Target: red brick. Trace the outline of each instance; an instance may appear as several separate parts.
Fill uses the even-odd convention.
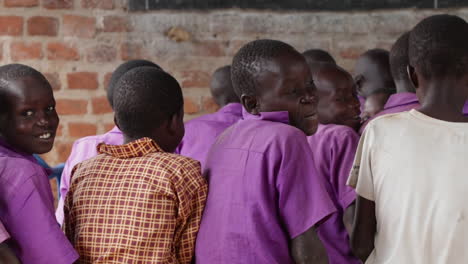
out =
[[[38,6],[38,0],[4,0],[4,3],[5,7],[31,7]]]
[[[127,60],[140,59],[146,56],[143,55],[143,48],[141,43],[123,43],[121,46],[121,59],[123,60]]]
[[[98,88],[99,84],[98,85],[97,73],[93,72],[74,72],[72,73],[68,73],[67,76],[68,89],[83,89],[94,90]]]
[[[93,98],[92,101],[92,113],[95,114],[101,114],[112,113],[113,111],[108,101],[106,96],[102,96],[102,97]]]
[[[56,132],[56,136],[59,137],[63,136],[63,126],[64,125],[60,124],[59,125]]]
[[[220,107],[214,100],[211,96],[207,97],[203,97],[202,103],[203,105],[203,110],[206,112],[213,113],[217,111]]]
[[[58,73],[44,73],[44,74],[46,78],[49,82],[54,90],[60,90],[61,86],[60,78]]]
[[[191,88],[195,87],[200,88],[205,88],[209,87],[210,79],[210,74],[207,73],[202,71],[194,70],[192,71],[182,71],[181,73],[182,87],[185,88]]]
[[[27,25],[28,34],[32,36],[57,36],[58,32],[59,24],[58,18],[50,17],[37,16],[35,17],[28,18]]]
[[[102,9],[109,10],[114,9],[114,0],[83,0],[81,1],[83,9],[84,8],[95,9]]]
[[[117,51],[115,47],[108,45],[97,45],[87,50],[87,61],[92,63],[96,62],[99,63],[105,63],[112,62],[116,59],[117,55]]]
[[[198,103],[193,100],[193,99],[188,97],[184,97],[184,112],[187,114],[194,114],[199,112],[200,111],[200,107]]]
[[[22,35],[23,31],[23,18],[18,16],[0,16],[0,35],[18,36]]]
[[[107,91],[108,85],[109,87],[110,80],[112,76],[112,72],[108,72],[110,73],[106,73],[104,77],[104,86]]]
[[[29,42],[15,42],[11,43],[10,49],[11,57],[13,61],[28,60],[41,59],[43,56],[42,50],[42,46],[41,42],[31,42],[27,41]]]
[[[65,36],[73,36],[83,38],[93,38],[96,33],[96,19],[93,17],[80,16],[72,15],[63,15],[63,32]]]
[[[103,31],[106,32],[128,32],[132,30],[132,25],[131,27],[130,21],[127,17],[119,16],[105,16],[103,20]]]
[[[106,124],[105,123],[104,128],[106,132],[112,130],[114,128],[115,124],[113,123],[108,123],[110,124]]]
[[[77,48],[69,44],[60,42],[52,42],[47,44],[47,58],[50,60],[65,60],[70,61],[75,60],[79,60],[80,56]]]
[[[96,135],[97,133],[97,128],[95,124],[85,123],[69,123],[68,126],[68,132],[70,137],[79,138],[91,135]]]
[[[42,0],[42,6],[48,9],[69,9],[73,8],[73,0]]]
[[[87,112],[87,108],[88,102],[87,100],[77,99],[58,99],[56,103],[56,105],[57,111],[59,115],[79,115],[86,114]]]
[[[58,157],[57,162],[62,163],[60,162],[65,162],[68,158],[71,152],[73,141],[69,142],[63,141],[60,140],[54,144],[54,150],[57,154]]]

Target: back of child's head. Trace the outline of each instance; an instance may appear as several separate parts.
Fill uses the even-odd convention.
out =
[[[321,49],[310,49],[302,53],[302,54],[305,58],[309,66],[313,66],[317,64],[321,64],[325,63],[336,64],[336,62],[334,58],[326,51]]]
[[[468,25],[465,20],[459,17],[451,15],[434,15],[423,20],[414,27],[409,36],[409,63],[427,80],[449,77],[454,77],[458,78],[467,74],[468,70]]]
[[[233,87],[231,77],[231,66],[227,65],[219,68],[213,73],[210,85],[210,90],[213,97],[216,103],[220,106],[224,106],[230,103],[240,102],[239,98],[236,94]]]
[[[152,62],[151,61],[138,59],[139,60],[130,60],[123,63],[116,68],[112,74],[107,88],[107,98],[112,108],[113,106],[113,97],[115,89],[115,86],[119,79],[127,72],[135,68],[144,66],[155,67],[159,69],[163,69],[160,66]]]
[[[116,122],[119,127],[126,136],[135,139],[143,137],[152,137],[155,130],[181,112],[183,105],[183,98],[181,88],[176,80],[169,74],[155,67],[145,66],[135,68],[125,73],[116,83],[114,97],[114,106]]]
[[[389,61],[392,75],[396,85],[398,91],[403,90],[398,87],[400,84],[405,86],[407,92],[414,92],[414,87],[413,87],[409,78],[408,71],[407,66],[408,68],[409,62],[408,50],[409,36],[410,32],[406,32],[398,38],[391,48]]]
[[[357,61],[355,71],[355,80],[359,94],[364,97],[377,93],[383,93],[392,94],[396,92],[395,84],[391,73],[389,59],[389,52],[382,49],[371,49],[362,54]]]
[[[253,95],[257,92],[257,86],[256,77],[265,70],[264,64],[275,59],[275,58],[285,54],[302,57],[302,55],[290,45],[281,41],[266,39],[256,40],[246,44],[234,55],[231,71],[231,77],[234,90],[239,98],[244,94]]]

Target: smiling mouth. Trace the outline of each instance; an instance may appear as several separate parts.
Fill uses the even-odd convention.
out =
[[[44,139],[46,140],[52,138],[52,133],[48,132],[47,132],[45,133],[44,133],[38,136],[39,139]]]
[[[315,113],[310,114],[304,115],[304,118],[313,118],[317,116],[317,114]]]

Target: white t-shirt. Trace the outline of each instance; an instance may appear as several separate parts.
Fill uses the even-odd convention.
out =
[[[419,264],[444,263],[451,264],[468,264],[468,123],[456,123],[443,121],[429,117],[415,110],[407,112],[382,116],[369,124],[361,138],[348,184],[355,188],[360,196],[375,202],[376,207],[377,233],[375,239],[375,248],[366,263]]]

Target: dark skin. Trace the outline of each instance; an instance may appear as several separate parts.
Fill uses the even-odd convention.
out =
[[[360,115],[360,106],[353,80],[350,74],[337,67],[328,66],[318,70],[314,74],[314,82],[317,88],[318,96],[319,100],[317,109],[319,121],[322,124],[336,124],[350,127],[357,131],[359,128],[361,122]]]
[[[241,101],[235,93],[232,85],[230,67],[222,67],[213,73],[212,79],[210,85],[210,90],[213,97],[215,101],[218,105],[222,107],[230,103],[238,103]]]
[[[448,75],[429,79],[425,78],[417,67],[408,66],[408,70],[410,77],[412,83],[416,89],[416,93],[421,104],[420,112],[433,118],[449,122],[468,122],[468,118],[463,115],[463,106],[468,96],[468,72],[461,76]],[[374,249],[374,240],[377,229],[377,221],[375,213],[375,203],[360,196],[358,196],[356,204],[356,211],[351,238],[351,243],[354,254],[362,260],[365,261]]]
[[[368,96],[364,104],[364,109],[362,113],[361,114],[361,118],[363,122],[373,117],[383,110],[385,105],[387,101],[390,96],[390,94],[383,92],[379,92]]]
[[[180,143],[184,135],[185,131],[183,120],[184,114],[183,107],[177,113],[173,115],[163,122],[160,126],[156,127],[149,133],[134,137],[130,137],[124,133],[124,144],[137,140],[144,137],[148,137],[154,140],[164,151],[172,154]],[[120,128],[118,123],[116,119],[114,119],[115,124]]]
[[[288,111],[291,125],[295,126],[308,135],[315,133],[318,125],[318,120],[316,110],[317,104],[316,93],[316,89],[312,81],[312,76],[304,58],[299,54],[290,53],[288,52],[274,59],[262,62],[263,71],[255,77],[257,86],[255,95],[245,94],[241,95],[241,101],[245,109],[251,114],[258,115],[262,112],[283,111]],[[315,227],[311,227],[310,229],[292,240],[290,246],[292,256],[296,263],[328,263],[328,259],[327,254],[316,232]]]
[[[19,261],[11,250],[8,246],[7,243],[0,243],[0,263],[17,264],[21,263]]]
[[[0,114],[0,136],[17,150],[29,154],[42,154],[48,152],[52,149],[59,120],[55,107],[55,102],[52,89],[48,83],[33,77],[24,77],[22,79],[10,82],[6,92],[8,107],[8,111]]]

